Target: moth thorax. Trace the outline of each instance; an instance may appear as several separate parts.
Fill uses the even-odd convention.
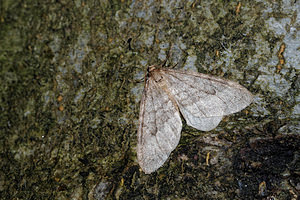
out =
[[[163,77],[159,70],[154,70],[156,71],[152,71],[151,76],[155,81],[156,82],[162,84],[164,81]]]

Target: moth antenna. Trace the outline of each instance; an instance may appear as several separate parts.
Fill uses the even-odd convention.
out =
[[[184,64],[188,55],[188,53],[179,47],[179,49],[183,52],[184,52],[185,55],[183,59],[184,61],[183,62]],[[178,65],[179,61],[175,64],[175,65],[170,68],[173,69]]]
[[[166,58],[162,63],[160,66],[161,67],[165,67],[167,62],[171,56],[171,50],[173,46],[173,44],[168,45],[171,47],[168,49],[168,50]]]

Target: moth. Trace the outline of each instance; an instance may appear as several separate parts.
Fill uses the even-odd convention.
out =
[[[202,131],[209,131],[215,128],[220,122],[223,116],[238,112],[246,107],[251,103],[253,98],[251,93],[247,89],[235,82],[200,73],[183,71],[158,67],[154,65],[148,68],[144,89],[140,104],[137,152],[137,156],[138,162],[142,170],[147,174],[154,172],[165,163],[171,152],[175,149],[179,142],[182,128],[182,122],[180,112],[188,125]]]

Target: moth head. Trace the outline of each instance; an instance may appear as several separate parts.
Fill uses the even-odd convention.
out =
[[[156,65],[152,65],[148,67],[148,72],[151,73],[152,72],[157,68]]]

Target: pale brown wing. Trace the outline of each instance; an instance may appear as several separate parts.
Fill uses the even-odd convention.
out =
[[[145,173],[150,173],[156,170],[163,165],[163,164],[167,159],[172,151],[175,149],[178,144],[180,139],[180,135],[182,128],[182,123],[179,112],[177,108],[163,89],[158,86],[154,80],[151,77],[147,80],[143,94],[140,105],[139,126],[138,133],[137,156],[139,164],[142,169]]]
[[[220,122],[223,116],[237,112],[243,109],[251,103],[253,98],[251,93],[247,89],[235,82],[203,74],[192,72],[188,72],[169,69],[165,69],[160,71],[167,83],[167,87],[170,92],[176,101],[180,110],[188,125],[189,125],[199,130],[208,131],[214,129]]]

